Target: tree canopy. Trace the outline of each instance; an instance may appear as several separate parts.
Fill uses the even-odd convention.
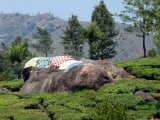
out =
[[[159,8],[160,4],[160,1],[156,0],[154,5],[155,7],[155,12],[154,10],[155,15],[154,19],[155,17],[155,24],[153,28],[154,42],[155,43],[157,47],[159,52],[160,52],[160,6]]]
[[[137,34],[137,36],[142,37],[143,41],[143,46],[144,56],[145,58],[147,54],[146,51],[146,44],[145,46],[146,38],[146,34],[152,31],[152,27],[154,22],[154,17],[155,7],[154,5],[157,0],[124,0],[123,5],[124,3],[124,12],[123,10],[121,15],[120,13],[120,17],[121,17],[123,21],[128,22],[130,22],[135,25],[134,26],[137,32],[141,34]]]
[[[69,17],[68,25],[66,26],[66,30],[62,31],[64,32],[64,36],[61,37],[63,41],[62,42],[62,43],[64,47],[64,53],[75,57],[81,57],[83,56],[83,52],[84,38],[84,30],[80,23],[79,23],[78,19],[76,15],[72,15],[70,19]]]
[[[52,53],[53,51],[53,47],[52,46],[53,40],[51,39],[51,35],[47,32],[48,31],[39,27],[37,27],[37,32],[35,36],[33,37],[38,40],[37,41],[35,44],[33,44],[34,49],[39,53],[42,55],[45,55],[47,57],[49,53]]]
[[[12,41],[11,47],[9,47],[7,51],[8,51],[9,60],[12,62],[12,74],[14,74],[18,75],[18,78],[21,78],[22,64],[21,66],[22,61],[26,59],[29,55],[28,46],[28,44],[25,38],[24,40],[21,36],[17,36],[13,42]]]
[[[98,48],[95,48],[99,46],[96,46],[96,40],[97,42],[100,38],[101,40],[101,33],[100,29],[95,22],[91,22],[89,26],[87,26],[85,34],[85,36],[87,39],[87,41],[90,47],[89,51],[90,57],[90,59],[95,59],[96,55],[95,57],[96,53],[96,49]]]
[[[90,48],[94,48],[94,51],[96,51],[92,54],[93,58],[91,59],[104,59],[114,57],[116,54],[115,48],[116,44],[117,43],[113,41],[113,39],[117,34],[116,30],[115,29],[115,25],[112,15],[108,10],[106,6],[103,1],[100,1],[99,5],[95,7],[94,11],[93,9],[92,18],[92,22],[95,22],[98,27],[99,27],[100,33],[101,34],[100,38],[93,42],[93,46],[90,46]]]
[[[13,41],[11,46],[8,50],[9,54],[9,57],[12,62],[12,63],[17,62],[21,63],[29,54],[28,48],[28,44],[26,40],[19,36],[17,36],[14,41]]]

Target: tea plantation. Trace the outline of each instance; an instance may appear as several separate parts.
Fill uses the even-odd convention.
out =
[[[160,57],[155,57],[153,58],[142,58],[131,61],[117,63],[117,65],[125,68],[129,72],[136,77],[134,79],[126,80],[118,80],[110,84],[105,85],[101,89],[97,91],[91,90],[85,90],[74,92],[50,93],[26,94],[22,94],[18,93],[18,89],[19,90],[23,84],[23,80],[5,81],[0,81],[0,87],[4,87],[12,92],[0,92],[0,120],[146,120],[152,117],[160,117],[160,102],[159,104],[160,98]],[[156,101],[154,102],[149,102],[143,101],[145,100],[140,97],[134,95],[136,90],[141,90],[148,93],[153,96]]]

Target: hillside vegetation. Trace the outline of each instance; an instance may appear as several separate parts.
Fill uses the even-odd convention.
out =
[[[135,60],[119,62],[118,65],[122,67],[124,67],[124,69],[133,75],[139,78],[143,78],[151,80],[160,80],[160,57],[152,57],[148,58],[140,58]]]
[[[1,81],[0,86],[8,89],[15,92],[0,92],[0,119],[3,120],[64,120],[123,120],[146,120],[153,116],[160,116],[160,102],[159,104],[160,96],[160,74],[159,76],[160,70],[160,57],[156,57],[152,58],[142,58],[130,61],[123,62],[117,63],[118,66],[122,66],[129,72],[137,77],[131,80],[118,80],[111,84],[108,84],[102,87],[99,91],[89,90],[85,90],[74,92],[50,93],[26,94],[21,94],[17,92],[23,84],[23,80],[9,81]],[[148,102],[144,101],[141,97],[135,96],[134,94],[136,90],[141,90],[148,93],[154,97],[158,102]]]

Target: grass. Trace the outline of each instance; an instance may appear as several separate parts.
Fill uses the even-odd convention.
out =
[[[119,66],[123,66],[125,69],[129,69],[131,73],[139,77],[132,80],[118,80],[111,84],[108,84],[102,87],[99,91],[89,90],[85,90],[74,92],[49,93],[29,94],[21,94],[17,92],[0,93],[0,120],[15,120],[60,120],[101,120],[105,119],[110,120],[116,119],[117,120],[148,120],[151,116],[159,114],[160,110],[160,102],[146,102],[140,97],[135,96],[134,92],[138,90],[142,90],[150,94],[158,100],[160,100],[160,82],[158,76],[155,77],[154,80],[146,80],[144,76],[145,75],[147,76],[155,74],[153,69],[158,69],[159,61],[159,57],[155,58],[136,59],[135,61],[123,62],[118,63]],[[1,87],[4,87],[10,90],[15,91],[19,90],[23,84],[23,80],[18,80],[14,81],[1,81],[0,84]],[[145,71],[148,69],[148,65],[152,66],[148,72]],[[146,66],[142,69],[141,71],[141,66]]]

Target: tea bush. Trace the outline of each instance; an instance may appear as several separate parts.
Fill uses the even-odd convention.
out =
[[[97,91],[91,90],[84,90],[73,92],[51,93],[22,94],[17,92],[23,84],[23,80],[7,81],[0,81],[0,87],[4,87],[14,92],[0,93],[0,120],[6,120],[10,119],[21,120],[101,120],[105,119],[110,120],[144,120],[148,119],[152,116],[159,114],[160,110],[160,102],[146,102],[140,97],[135,96],[134,93],[139,90],[141,90],[152,95],[156,100],[160,101],[160,83],[159,79],[160,75],[159,69],[160,71],[160,57],[152,57],[148,58],[142,58],[131,61],[118,63],[118,66],[122,66],[132,74],[142,79],[137,78],[130,80],[119,80],[112,82],[114,83],[104,85],[101,89]],[[150,78],[155,80],[147,80],[143,78],[151,79]]]
[[[160,80],[160,56],[156,56],[158,57],[153,57],[141,58],[129,61],[121,62],[117,63],[118,66],[124,67],[124,69],[133,75],[134,75],[139,78],[143,78],[151,80],[153,79],[154,80]]]
[[[21,80],[14,80],[10,81],[12,80],[8,81],[0,81],[0,87],[3,87],[8,89],[12,91],[19,91],[23,84],[24,84],[23,80],[19,79]]]

